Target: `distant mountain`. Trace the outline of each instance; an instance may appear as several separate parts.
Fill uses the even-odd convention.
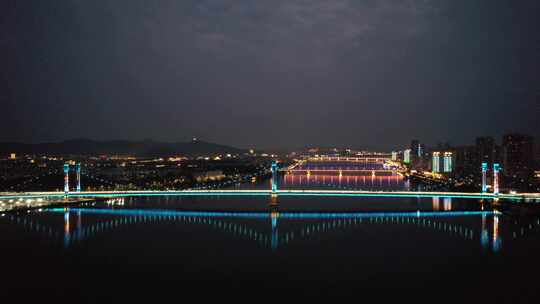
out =
[[[108,141],[98,141],[86,139],[77,139],[60,142],[50,143],[29,144],[12,142],[0,143],[0,153],[35,154],[63,155],[67,154],[86,155],[94,155],[109,154],[122,155],[155,156],[186,155],[194,156],[198,155],[221,154],[231,153],[232,154],[238,154],[246,152],[246,150],[228,146],[201,141],[179,142],[174,143],[158,142],[150,140],[140,141],[126,141],[122,140]]]

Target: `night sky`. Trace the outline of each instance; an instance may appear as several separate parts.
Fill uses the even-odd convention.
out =
[[[265,0],[55,1],[1,0],[0,5],[0,141],[44,142],[77,138],[182,141],[195,136],[204,140],[243,147],[283,148],[310,145],[333,145],[384,149],[408,145],[413,137],[429,144],[448,141],[452,144],[472,143],[477,135],[499,136],[512,130],[540,136],[540,1],[458,0],[441,1],[371,0]]]

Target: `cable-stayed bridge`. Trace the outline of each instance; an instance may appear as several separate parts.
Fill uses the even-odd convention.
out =
[[[435,191],[378,191],[321,189],[278,189],[278,166],[274,163],[271,168],[272,176],[270,189],[196,189],[174,190],[122,190],[100,191],[81,191],[81,166],[77,165],[77,178],[76,191],[70,191],[69,182],[69,168],[64,165],[65,183],[63,192],[36,192],[14,193],[0,193],[0,212],[20,208],[32,208],[61,203],[75,203],[84,200],[102,198],[134,197],[169,196],[275,196],[320,197],[375,197],[398,198],[431,198],[435,197],[450,198],[477,199],[497,200],[502,199],[513,202],[540,202],[540,193],[509,193],[487,192],[457,192]]]

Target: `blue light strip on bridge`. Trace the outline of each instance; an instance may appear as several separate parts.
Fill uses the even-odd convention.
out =
[[[161,217],[172,216],[176,217],[180,216],[185,217],[209,217],[267,219],[273,215],[269,212],[256,212],[198,211],[176,211],[129,209],[124,209],[68,208],[51,208],[43,211],[48,212],[60,213],[69,212],[77,212],[89,214],[100,214],[124,216],[156,216]],[[449,217],[472,216],[500,214],[498,211],[448,211],[444,212],[420,211],[415,212],[327,212],[277,212],[279,218],[286,219],[331,219],[354,218],[372,218],[395,217]]]

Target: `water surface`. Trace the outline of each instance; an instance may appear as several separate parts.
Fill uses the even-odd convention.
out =
[[[288,293],[293,291],[298,295],[354,295],[358,288],[371,290],[385,288],[421,291],[426,288],[439,288],[450,283],[457,292],[480,290],[504,282],[520,290],[532,288],[531,281],[525,280],[516,286],[515,278],[526,278],[528,273],[537,271],[536,261],[540,247],[540,221],[535,218],[516,218],[493,212],[489,204],[473,200],[446,199],[368,198],[344,198],[284,197],[228,197],[162,197],[123,199],[65,209],[50,209],[28,213],[8,214],[0,219],[0,235],[3,246],[2,260],[6,262],[3,271],[6,281],[3,286],[9,290],[44,289],[82,299],[90,293],[93,298],[118,296],[135,288],[145,288],[143,294],[150,296],[155,292],[171,292],[170,285],[189,293],[205,286],[216,291],[246,294],[277,292]],[[31,277],[33,284],[23,285]]]

